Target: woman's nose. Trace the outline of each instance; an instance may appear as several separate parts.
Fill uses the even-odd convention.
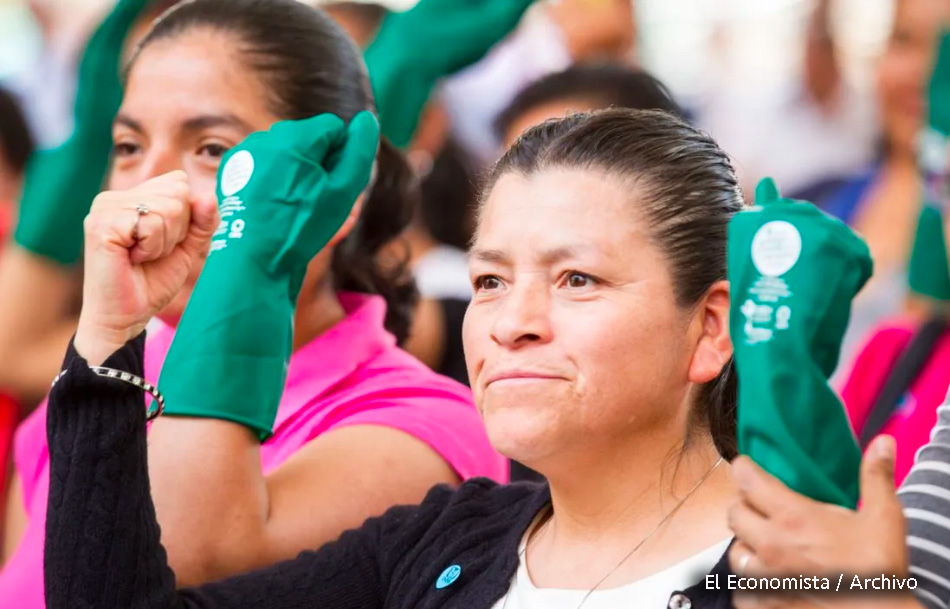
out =
[[[524,344],[550,341],[552,336],[552,327],[550,319],[551,296],[547,286],[539,283],[532,283],[510,288],[497,312],[492,327],[492,338],[496,343],[511,348]]]

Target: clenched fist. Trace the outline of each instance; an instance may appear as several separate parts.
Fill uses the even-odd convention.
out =
[[[211,238],[218,224],[217,203],[213,196],[196,198],[192,193],[185,172],[175,171],[149,180],[131,190],[102,192],[95,200],[85,222],[85,263],[82,311],[75,341],[76,350],[93,365],[98,365],[116,350],[143,331],[150,318],[171,301],[182,288],[187,277],[195,266],[201,264],[207,254]]]

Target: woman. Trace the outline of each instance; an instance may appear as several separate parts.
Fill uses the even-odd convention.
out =
[[[411,208],[406,185],[410,177],[399,154],[383,143],[378,157],[376,186],[365,199],[359,220],[337,247],[329,248],[310,262],[295,317],[294,352],[274,434],[252,462],[266,478],[271,517],[251,522],[196,498],[212,496],[232,505],[243,483],[200,466],[219,454],[233,455],[224,430],[205,421],[170,417],[155,424],[149,436],[152,484],[164,541],[179,581],[194,584],[268,565],[336,538],[340,533],[395,504],[418,502],[433,484],[483,475],[502,481],[507,477],[505,461],[491,449],[466,388],[436,375],[394,345],[405,334],[411,309],[411,285],[375,265],[375,252],[403,228]],[[198,0],[173,8],[154,27],[137,51],[128,70],[125,96],[114,127],[115,155],[109,186],[117,191],[106,210],[140,202],[143,193],[188,188],[195,198],[214,201],[215,178],[222,155],[252,131],[265,130],[275,122],[333,111],[347,118],[372,105],[364,65],[353,43],[322,13],[292,0]],[[42,565],[49,471],[44,408],[24,424],[17,441],[17,467],[22,489],[30,523],[22,541],[0,577],[0,598],[16,598],[20,607],[43,607]],[[183,307],[201,270],[200,260],[192,266],[189,281],[159,316],[162,322],[150,336],[145,356],[146,378],[156,383]],[[184,469],[192,473],[187,482],[179,476]]]
[[[731,540],[725,515],[735,495],[725,460],[735,456],[735,391],[728,326],[729,294],[725,278],[726,226],[743,203],[729,158],[709,137],[668,114],[652,111],[610,110],[546,123],[528,131],[494,168],[480,210],[470,269],[475,294],[463,332],[472,387],[493,444],[499,451],[543,473],[550,484],[500,486],[485,480],[466,483],[457,493],[443,486],[432,490],[421,506],[395,508],[320,550],[274,568],[181,593],[165,561],[149,496],[141,391],[94,375],[87,365],[101,363],[116,343],[95,330],[110,313],[98,295],[119,287],[126,275],[163,264],[162,256],[132,266],[127,250],[88,253],[86,264],[116,264],[113,284],[105,275],[85,305],[78,335],[50,399],[49,424],[53,473],[46,555],[49,607],[126,605],[144,607],[498,607],[553,606],[730,607],[729,591],[705,589],[703,573],[724,573],[724,553]],[[107,358],[104,365],[141,376],[141,339],[134,339]],[[254,476],[246,461],[216,459],[213,472],[222,477]],[[127,336],[150,314],[145,307],[131,312]],[[194,471],[178,469],[179,484],[188,485]],[[127,216],[117,239],[130,244]],[[274,145],[267,133],[255,141]],[[161,293],[161,285],[139,286]]]
[[[946,284],[946,263],[939,218],[937,213],[929,223],[923,214],[909,268],[913,294],[905,316],[885,320],[865,337],[841,390],[853,427],[864,445],[878,433],[891,434],[897,441],[896,483],[900,484],[911,468],[916,453],[928,440],[937,419],[936,410],[943,400],[950,382],[945,363],[950,355],[950,335],[947,331],[945,307],[937,301],[944,299],[938,284],[941,273]],[[908,0],[902,3],[889,60],[892,64],[901,56],[905,63],[913,60],[924,65],[890,75],[896,82],[915,82],[917,111],[929,109],[926,130],[946,131],[948,127],[939,109],[945,105],[942,98],[950,83],[950,56],[946,43],[937,37],[938,27],[950,18],[950,3],[945,0],[923,3]],[[931,185],[921,190],[921,184],[932,184],[938,175],[922,177],[915,173],[911,196],[917,207],[903,211],[916,218],[921,208],[920,197],[930,198]],[[910,116],[901,115],[904,122],[891,121],[903,125],[909,134],[912,124],[920,125],[920,118],[913,124]],[[888,204],[898,209],[905,204],[896,196]],[[928,96],[920,90],[929,73]],[[900,237],[899,231],[888,238]]]
[[[15,217],[14,205],[22,185],[22,181],[27,162],[34,149],[34,141],[22,109],[11,93],[0,87],[0,242],[6,238]]]
[[[28,159],[33,152],[34,141],[25,117],[19,104],[12,94],[0,87],[0,243],[6,240],[16,216],[16,201],[22,185],[23,176]],[[5,524],[4,509],[10,459],[14,428],[20,420],[19,409],[15,401],[0,390],[0,548],[3,547]]]
[[[661,110],[682,117],[683,113],[664,85],[651,75],[643,71],[611,63],[578,64],[541,78],[522,89],[494,121],[494,129],[499,140],[505,148],[510,147],[524,131],[549,119],[560,118],[574,112],[595,110],[614,107],[648,110]],[[540,475],[513,460],[510,471],[512,481],[541,479]]]
[[[849,370],[858,349],[874,327],[885,318],[903,311],[907,294],[907,266],[920,209],[920,180],[917,167],[916,140],[926,120],[926,88],[940,29],[950,16],[950,3],[945,0],[901,0],[895,3],[895,15],[890,37],[876,68],[876,92],[882,132],[883,154],[879,162],[860,174],[845,180],[836,180],[807,187],[794,197],[812,201],[853,228],[866,239],[875,262],[875,276],[855,301],[851,324],[842,347],[841,370]]]

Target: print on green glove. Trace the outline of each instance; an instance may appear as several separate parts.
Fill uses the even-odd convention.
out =
[[[421,0],[407,12],[387,14],[376,37],[367,50],[365,56],[380,118],[382,131],[396,146],[403,148],[410,143],[420,116],[432,90],[440,78],[453,74],[475,63],[517,26],[523,14],[534,0]]]
[[[120,58],[127,35],[148,4],[148,0],[120,0],[91,38],[80,62],[77,95],[74,109],[75,131],[60,147],[35,153],[28,166],[14,240],[26,250],[64,265],[75,264],[81,253],[84,219],[94,199],[102,189],[112,149],[112,123],[121,103]]]
[[[293,318],[297,298],[309,261],[328,244],[349,216],[357,199],[369,184],[379,141],[378,123],[372,113],[361,112],[347,125],[333,114],[298,121],[276,123],[269,131],[252,134],[223,158],[218,177],[218,198],[221,221],[205,266],[181,320],[162,371],[159,386],[166,397],[165,414],[229,420],[249,427],[263,440],[271,435],[284,385],[293,342]]]
[[[739,450],[793,489],[819,501],[854,507],[858,498],[858,475],[861,456],[842,405],[827,382],[838,361],[841,341],[849,320],[851,300],[871,276],[872,264],[867,246],[847,227],[806,202],[781,199],[773,181],[766,178],[757,189],[755,206],[736,215],[729,224],[728,272],[731,288],[730,333],[733,341],[739,381],[738,430]]]
[[[950,267],[948,263],[943,217],[950,194],[950,155],[948,150],[950,131],[950,33],[944,32],[941,38],[936,62],[929,86],[928,103],[928,125],[918,140],[918,161],[923,183],[923,201],[909,265],[909,288],[915,293],[939,301],[950,301]]]

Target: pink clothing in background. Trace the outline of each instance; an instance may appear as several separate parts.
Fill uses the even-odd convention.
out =
[[[262,445],[261,455],[264,474],[270,473],[309,441],[326,432],[354,425],[376,425],[401,430],[428,444],[446,460],[462,479],[482,476],[506,483],[509,469],[506,460],[492,449],[467,387],[436,374],[398,347],[393,336],[384,329],[385,303],[380,297],[348,293],[339,295],[348,317],[293,354],[275,425],[275,435]],[[44,607],[43,561],[45,522],[50,473],[45,421],[46,402],[19,427],[15,444],[16,469],[21,480],[29,522],[23,538],[11,560],[0,574],[0,609],[40,609]],[[147,339],[145,354],[145,377],[156,383],[175,330],[163,325]]]
[[[881,431],[894,437],[897,444],[895,482],[899,485],[912,467],[916,453],[927,442],[937,419],[936,409],[944,403],[950,381],[950,332],[938,340],[930,357]],[[859,436],[882,389],[898,358],[910,342],[918,326],[911,322],[892,322],[878,328],[859,354],[841,394],[855,433]]]

